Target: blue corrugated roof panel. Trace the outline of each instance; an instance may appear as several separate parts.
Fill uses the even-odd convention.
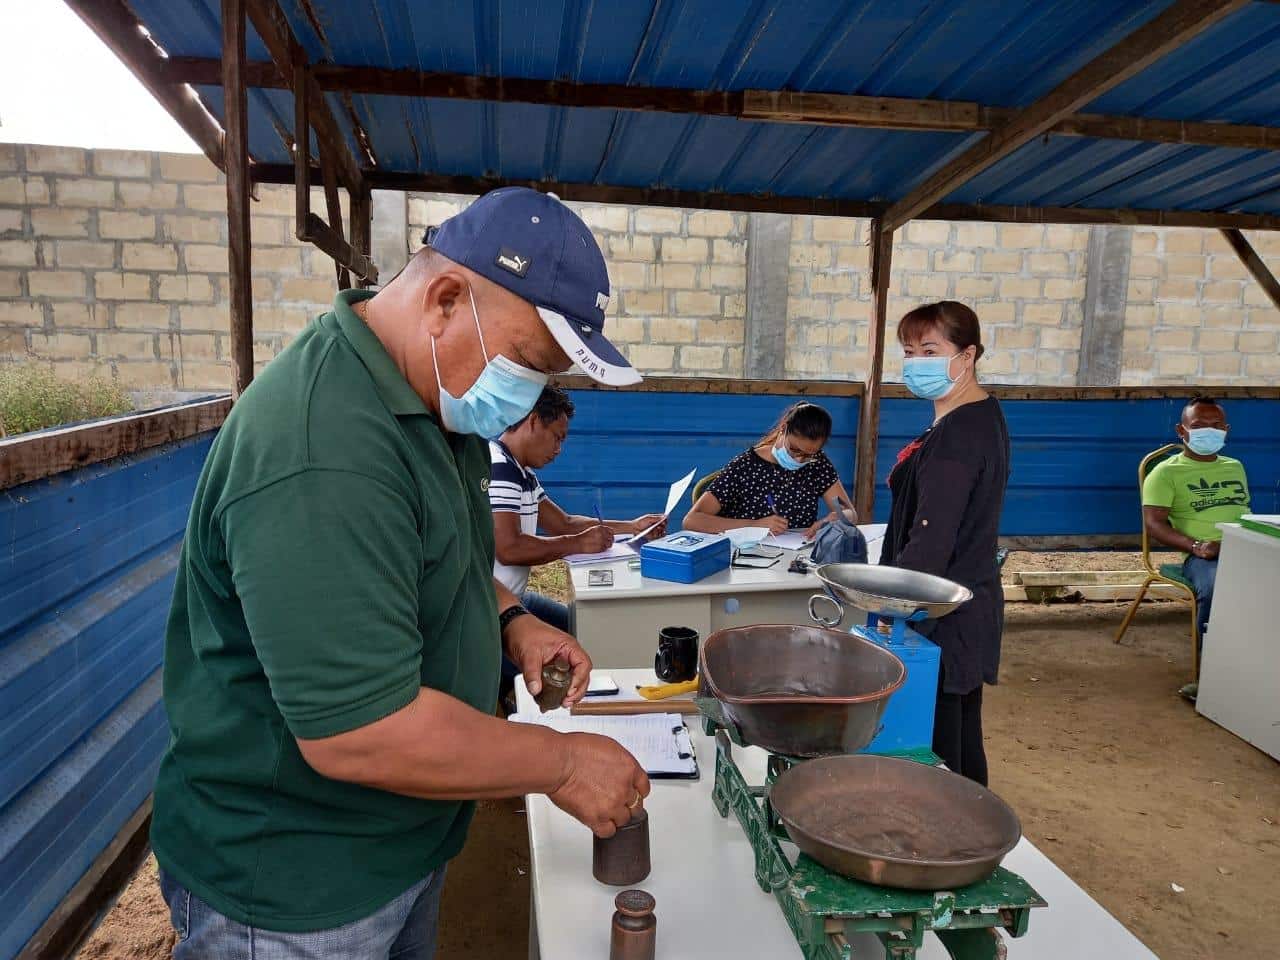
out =
[[[281,0],[289,22],[313,62],[522,78],[701,89],[775,89],[962,100],[1012,108],[1032,102],[1169,6],[1171,0],[1083,0],[1070,4],[1001,0],[905,0],[891,4],[801,0],[547,0],[533,9],[518,0],[425,5],[407,0]],[[897,199],[982,134],[910,132],[767,123],[663,113],[353,95],[349,107],[370,138],[381,170],[873,201]],[[950,202],[1273,212],[1278,204],[1275,153],[1050,136],[1027,145],[947,198]],[[1255,2],[1093,102],[1086,111],[1173,119],[1280,124],[1280,4]],[[218,4],[212,0],[133,0],[134,8],[158,42],[173,56],[219,56]],[[260,161],[286,162],[292,126],[292,96],[286,91],[255,91],[250,98],[250,151]],[[354,152],[357,148],[347,103],[332,93],[328,100]],[[200,89],[214,115],[223,113],[217,88]],[[249,57],[267,59],[261,40],[250,30]]]
[[[1268,125],[1280,122],[1280,21],[1274,4],[1254,4],[1187,43],[1129,81],[1122,84],[1087,106],[1087,112],[1187,120],[1219,121]]]
[[[1249,212],[1269,212],[1280,200],[1280,152],[1054,136],[1034,141],[971,180],[948,198],[948,202],[1022,205],[1199,210],[1214,209]]]

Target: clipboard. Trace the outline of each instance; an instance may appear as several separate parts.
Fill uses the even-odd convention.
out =
[[[586,732],[611,737],[635,757],[651,779],[699,780],[700,774],[695,749],[688,729],[680,715],[671,713],[654,713],[623,715],[572,714],[562,709],[539,715],[512,715],[511,721],[542,725],[561,732]]]

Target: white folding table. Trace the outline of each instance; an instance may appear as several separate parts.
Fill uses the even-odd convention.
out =
[[[785,551],[772,567],[755,569],[731,567],[689,585],[644,577],[626,560],[570,566],[570,595],[572,630],[596,663],[619,667],[643,667],[652,665],[659,631],[665,626],[684,626],[696,630],[703,639],[718,629],[760,623],[808,623],[807,599],[823,586],[813,574],[789,573],[788,567],[796,552]],[[869,563],[878,563],[886,524],[859,525],[868,541]],[[612,586],[589,586],[589,570],[607,569],[613,572]],[[797,552],[806,557],[808,549]]]
[[[1210,622],[1204,640],[1196,710],[1276,759],[1280,759],[1280,644],[1276,642],[1277,596],[1280,592],[1280,538],[1231,524],[1222,524],[1223,537]]]
[[[715,757],[714,743],[689,719],[701,775],[700,781],[655,780],[646,807],[649,815],[652,873],[639,887],[655,896],[658,927],[657,956],[662,960],[706,960],[710,958],[800,958],[800,950],[775,899],[756,886],[753,853],[745,833],[733,815],[721,819],[711,802]],[[613,899],[620,889],[597,883],[591,873],[592,833],[540,795],[531,795],[526,802],[532,859],[530,955],[531,960],[599,960],[608,956]],[[1010,960],[1153,960],[1155,955],[1024,837],[1003,864],[1026,879],[1050,905],[1032,911],[1028,934],[1018,939],[1005,938]],[[735,749],[738,762],[751,782],[763,783],[766,754],[759,749]],[[654,681],[651,671],[614,669],[608,670],[625,689]],[[852,940],[856,957],[883,958],[878,939]],[[930,933],[918,960],[946,960],[948,954]]]

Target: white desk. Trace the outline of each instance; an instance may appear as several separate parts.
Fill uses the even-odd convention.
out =
[[[714,742],[689,723],[702,776],[697,782],[656,780],[645,806],[649,814],[652,873],[639,887],[655,896],[658,927],[657,956],[663,960],[704,960],[708,958],[800,958],[800,951],[775,899],[755,885],[752,848],[734,815],[721,819],[711,801],[715,756]],[[532,862],[530,960],[599,960],[608,956],[613,899],[620,889],[597,883],[591,873],[592,841],[590,832],[539,794],[526,798]],[[1024,838],[1003,863],[1024,877],[1050,905],[1032,911],[1028,934],[1017,940],[1005,937],[1010,960],[1154,960],[1155,955]],[[765,752],[734,748],[749,782],[764,782]],[[880,959],[884,952],[872,935],[853,942],[856,956]],[[948,960],[946,951],[935,937],[928,935],[918,960]],[[621,684],[653,682],[651,671],[609,670]]]
[[[1222,524],[1223,537],[1210,622],[1204,640],[1196,710],[1273,757],[1280,760],[1280,642],[1276,640],[1277,594],[1280,590],[1280,539],[1232,524]]]
[[[685,626],[697,631],[703,640],[718,629],[761,623],[808,623],[807,598],[823,589],[815,575],[790,573],[787,568],[796,553],[786,551],[771,568],[755,569],[732,567],[690,584],[645,578],[625,560],[570,567],[570,595],[572,631],[597,664],[637,668],[651,666],[656,652],[658,631],[667,626]],[[860,525],[868,541],[869,563],[878,563],[886,524]],[[607,569],[613,571],[613,586],[599,587],[588,586],[588,570]],[[849,609],[845,621],[850,627],[857,612]],[[807,557],[808,549],[798,552]]]

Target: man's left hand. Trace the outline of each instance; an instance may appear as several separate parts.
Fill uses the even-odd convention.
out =
[[[543,666],[559,658],[567,659],[572,669],[572,680],[563,705],[570,706],[582,698],[586,690],[592,665],[591,659],[574,637],[551,626],[531,614],[516,617],[508,626],[503,637],[509,659],[519,667],[531,695],[535,696],[541,691]]]
[[[637,518],[631,522],[630,526],[632,534],[639,534],[656,524],[661,524],[655,532],[655,536],[662,536],[666,530],[666,518],[661,514],[648,514]]]

